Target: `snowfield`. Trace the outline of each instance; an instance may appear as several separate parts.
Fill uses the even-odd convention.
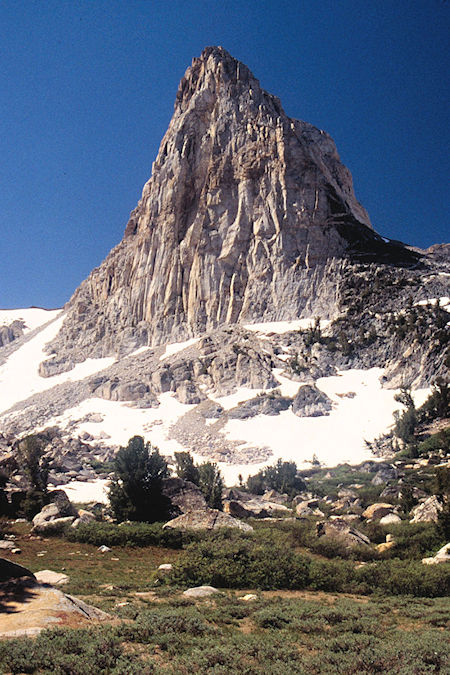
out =
[[[28,331],[29,332],[51,320],[56,318],[62,311],[61,309],[49,310],[34,307],[25,309],[0,310],[0,326],[7,326],[17,320],[23,321],[25,325],[24,330],[25,335]]]
[[[89,359],[82,363],[76,365],[71,371],[48,378],[41,377],[38,372],[38,365],[50,356],[44,352],[45,346],[57,335],[65,317],[58,312],[58,316],[35,336],[10,355],[5,364],[0,367],[0,413],[7,410],[16,403],[23,400],[36,393],[44,391],[64,382],[80,380],[109,366],[114,362],[115,358]]]

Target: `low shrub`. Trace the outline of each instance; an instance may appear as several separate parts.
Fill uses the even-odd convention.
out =
[[[68,528],[64,534],[69,541],[90,544],[96,546],[104,545],[109,546],[134,546],[138,547],[155,546],[177,549],[182,547],[183,539],[180,531],[168,529],[164,531],[162,523],[127,523],[120,526],[112,523],[95,522],[91,523],[83,523],[76,529]]]

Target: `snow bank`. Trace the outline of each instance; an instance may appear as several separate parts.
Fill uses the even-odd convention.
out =
[[[65,491],[71,502],[80,503],[98,502],[105,504],[107,503],[107,488],[110,481],[103,479],[98,479],[91,482],[75,481],[52,488],[56,490],[60,489]]]
[[[76,365],[71,371],[48,378],[41,377],[38,372],[39,363],[50,357],[44,351],[44,347],[57,335],[63,323],[64,315],[56,318],[29,341],[10,355],[5,364],[0,367],[0,413],[8,409],[16,403],[26,399],[33,394],[47,390],[58,384],[70,381],[78,381],[111,365],[116,360],[111,357],[99,359],[88,359],[84,362]]]
[[[33,308],[5,310],[0,310],[0,326],[10,325],[13,321],[20,320],[25,323],[24,333],[29,332],[55,318],[61,313],[62,309],[48,310],[40,308],[32,307]]]
[[[308,318],[304,319],[300,319],[288,321],[270,322],[247,324],[243,325],[245,329],[267,334],[270,333],[282,334],[290,331],[299,330],[304,330],[313,326],[315,321],[313,318]],[[330,324],[330,320],[321,320],[320,323],[321,330],[325,328]]]
[[[160,358],[161,361],[191,346],[197,343],[201,338],[192,338],[184,342],[174,343],[167,345],[164,354]]]

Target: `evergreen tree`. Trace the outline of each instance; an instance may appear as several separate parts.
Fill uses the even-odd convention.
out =
[[[25,437],[15,443],[14,448],[15,458],[19,469],[24,476],[28,484],[28,488],[26,492],[26,496],[21,506],[26,518],[31,519],[48,503],[48,490],[47,490],[49,470],[49,462],[44,453],[48,440],[44,435],[34,434]]]
[[[145,442],[141,436],[134,436],[128,442],[127,447],[121,447],[114,460],[115,469],[109,492],[109,499],[111,508],[115,517],[118,521],[129,520],[148,522],[156,522],[167,518],[170,504],[170,500],[162,494],[162,482],[169,474],[167,462],[159,453],[158,449]]]
[[[221,510],[223,509],[222,496],[222,491],[224,486],[221,473],[216,463],[206,462],[198,465],[199,477],[199,486],[209,507]]]
[[[191,482],[198,486],[200,481],[200,476],[198,467],[195,465],[192,457],[189,452],[175,452],[176,472],[178,477]]]

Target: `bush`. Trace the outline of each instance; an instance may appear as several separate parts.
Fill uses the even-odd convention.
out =
[[[180,531],[168,529],[164,530],[161,523],[134,523],[118,525],[111,523],[92,522],[94,523],[81,523],[77,529],[69,528],[64,535],[69,541],[90,544],[96,546],[104,545],[109,546],[134,546],[138,547],[155,546],[177,549],[182,548],[182,535]]]

